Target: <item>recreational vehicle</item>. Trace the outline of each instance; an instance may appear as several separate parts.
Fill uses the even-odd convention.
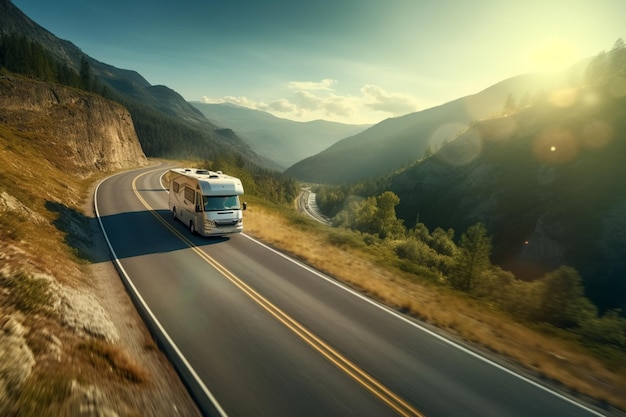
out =
[[[216,236],[243,232],[243,220],[242,211],[246,209],[246,204],[240,202],[240,197],[244,192],[241,181],[237,178],[226,175],[220,171],[216,172],[202,169],[179,168],[168,171],[166,180],[169,184],[169,209],[173,217],[179,220],[189,228],[192,234],[197,233],[204,236]]]

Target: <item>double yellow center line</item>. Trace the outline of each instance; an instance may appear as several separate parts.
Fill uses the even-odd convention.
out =
[[[177,230],[151,207],[140,194],[136,186],[136,181],[142,176],[155,171],[148,171],[135,177],[132,182],[132,189],[139,200],[151,214],[198,255],[219,272],[270,314],[333,364],[352,378],[367,390],[390,407],[399,415],[409,417],[425,417],[408,403],[378,381],[357,366],[268,300],[245,283],[205,252],[196,247],[191,241]]]

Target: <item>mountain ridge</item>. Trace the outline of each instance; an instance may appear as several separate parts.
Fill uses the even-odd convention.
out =
[[[578,64],[560,73],[552,74],[522,74],[497,83],[477,93],[417,112],[385,120],[356,135],[343,139],[320,153],[298,162],[286,170],[286,174],[303,181],[332,184],[345,184],[362,181],[386,175],[438,149],[447,141],[451,141],[475,122],[503,112],[508,97],[517,98],[521,103],[527,95],[529,101],[533,95],[540,94],[542,90],[552,89],[569,83],[570,78],[579,76],[584,65]]]
[[[317,120],[306,122],[300,122],[277,117],[270,113],[228,103],[213,103],[189,102],[195,107],[201,111],[208,120],[218,126],[226,126],[232,129],[257,153],[276,162],[282,170],[304,158],[317,153],[345,137],[361,131],[371,125],[352,125],[322,120]]]

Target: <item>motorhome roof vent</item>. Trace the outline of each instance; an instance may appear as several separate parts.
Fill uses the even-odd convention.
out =
[[[208,170],[198,169],[197,171],[196,169],[196,174],[201,174],[205,175],[210,173],[209,172]]]
[[[192,170],[189,168],[185,168],[184,170],[185,172],[189,172]]]
[[[219,175],[222,175],[224,173],[221,171],[217,171],[218,176]]]

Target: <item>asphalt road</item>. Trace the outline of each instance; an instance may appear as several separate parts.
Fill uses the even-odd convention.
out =
[[[167,192],[161,188],[159,178],[165,168],[153,168],[118,174],[102,182],[96,192],[96,205],[105,234],[130,289],[137,292],[137,301],[167,351],[206,413],[233,416],[433,416],[493,417],[516,416],[577,417],[602,415],[511,372],[423,328],[418,323],[385,308],[257,242],[244,234],[223,238],[193,237],[181,223],[172,219],[167,208]]]

